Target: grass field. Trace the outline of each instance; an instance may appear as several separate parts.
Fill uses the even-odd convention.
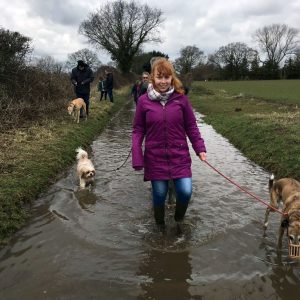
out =
[[[294,177],[300,179],[300,81],[285,81],[211,82],[195,82],[192,87],[190,97],[194,108],[205,115],[204,121],[210,124],[221,134],[240,150],[249,158],[270,172],[274,173],[278,177]]]
[[[262,80],[260,81],[220,81],[200,82],[196,83],[207,89],[213,91],[220,94],[234,96],[240,96],[249,98],[253,97],[283,104],[295,104],[300,106],[300,80]]]

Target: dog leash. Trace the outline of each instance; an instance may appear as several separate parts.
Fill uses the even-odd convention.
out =
[[[122,164],[123,165],[121,165],[117,168],[113,171],[116,171],[123,167],[127,161],[131,154],[132,150],[132,148],[131,148],[125,160]]]
[[[101,171],[110,172],[115,172],[122,168],[128,160],[131,154],[132,150],[131,148],[126,158],[122,164],[118,167],[114,169],[107,170],[103,170]]]
[[[207,161],[205,160],[206,161],[202,161],[205,163],[216,172],[228,181],[234,185],[238,188],[245,193],[249,195],[263,204],[268,207],[272,210],[273,210],[279,213],[284,216],[288,215],[287,214],[272,206],[271,205],[264,201],[259,197],[252,193],[246,189],[242,187],[231,179],[229,178],[223,174],[213,166]]]

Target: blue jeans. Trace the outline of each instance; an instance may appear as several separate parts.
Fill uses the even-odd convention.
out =
[[[176,195],[176,201],[177,201],[183,204],[187,204],[189,201],[191,197],[192,193],[192,178],[182,178],[178,179],[173,179],[174,183]],[[152,182],[151,180],[152,188],[153,206],[161,206],[165,204],[166,197],[168,192],[168,180],[153,180]]]
[[[86,114],[89,115],[89,99],[90,95],[89,94],[76,92],[76,96],[79,98],[82,98],[84,101],[86,105]],[[80,113],[80,115],[83,116],[83,111],[81,108]]]

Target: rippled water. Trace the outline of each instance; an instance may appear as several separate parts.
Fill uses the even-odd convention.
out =
[[[0,251],[0,299],[195,299],[298,299],[300,290],[300,264],[288,258],[286,242],[281,252],[276,252],[276,237],[280,216],[271,213],[269,229],[264,236],[262,228],[265,207],[236,188],[193,155],[193,196],[187,213],[182,235],[178,235],[173,217],[174,208],[167,209],[167,231],[164,236],[155,230],[151,209],[150,184],[143,182],[143,173],[131,170],[130,158],[119,171],[113,171],[121,165],[129,154],[132,118],[134,111],[130,104],[116,116],[106,130],[92,143],[92,157],[96,170],[95,188],[79,191],[74,165],[69,171],[68,176],[60,180],[35,202],[33,219],[14,238],[11,244]],[[199,125],[207,146],[209,162],[223,173],[263,199],[268,200],[267,188],[268,175],[264,170],[247,159],[225,139],[204,123],[198,114]]]

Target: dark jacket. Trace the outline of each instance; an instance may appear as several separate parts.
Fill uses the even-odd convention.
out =
[[[106,86],[107,90],[112,90],[113,88],[113,74],[111,73],[107,73],[106,82]]]
[[[71,74],[71,81],[74,85],[75,93],[88,94],[90,93],[90,83],[94,80],[94,76],[92,71],[90,67],[86,64],[83,70],[79,70],[79,68],[77,67],[73,68]]]
[[[137,103],[138,97],[138,87],[140,83],[138,80],[132,87],[131,91],[131,95],[133,96],[135,103]]]
[[[139,97],[146,93],[147,91],[147,90],[149,83],[147,82],[141,82],[141,83],[138,88],[138,97]]]
[[[144,180],[164,180],[188,177],[191,177],[191,159],[187,139],[188,137],[196,154],[199,155],[200,152],[206,152],[205,145],[198,128],[195,116],[189,100],[186,96],[174,92],[170,97],[165,106],[158,101],[154,101],[149,98],[147,93],[141,96],[138,101],[133,124],[132,143],[132,166],[135,168],[144,168]],[[142,145],[145,138],[144,154]]]

